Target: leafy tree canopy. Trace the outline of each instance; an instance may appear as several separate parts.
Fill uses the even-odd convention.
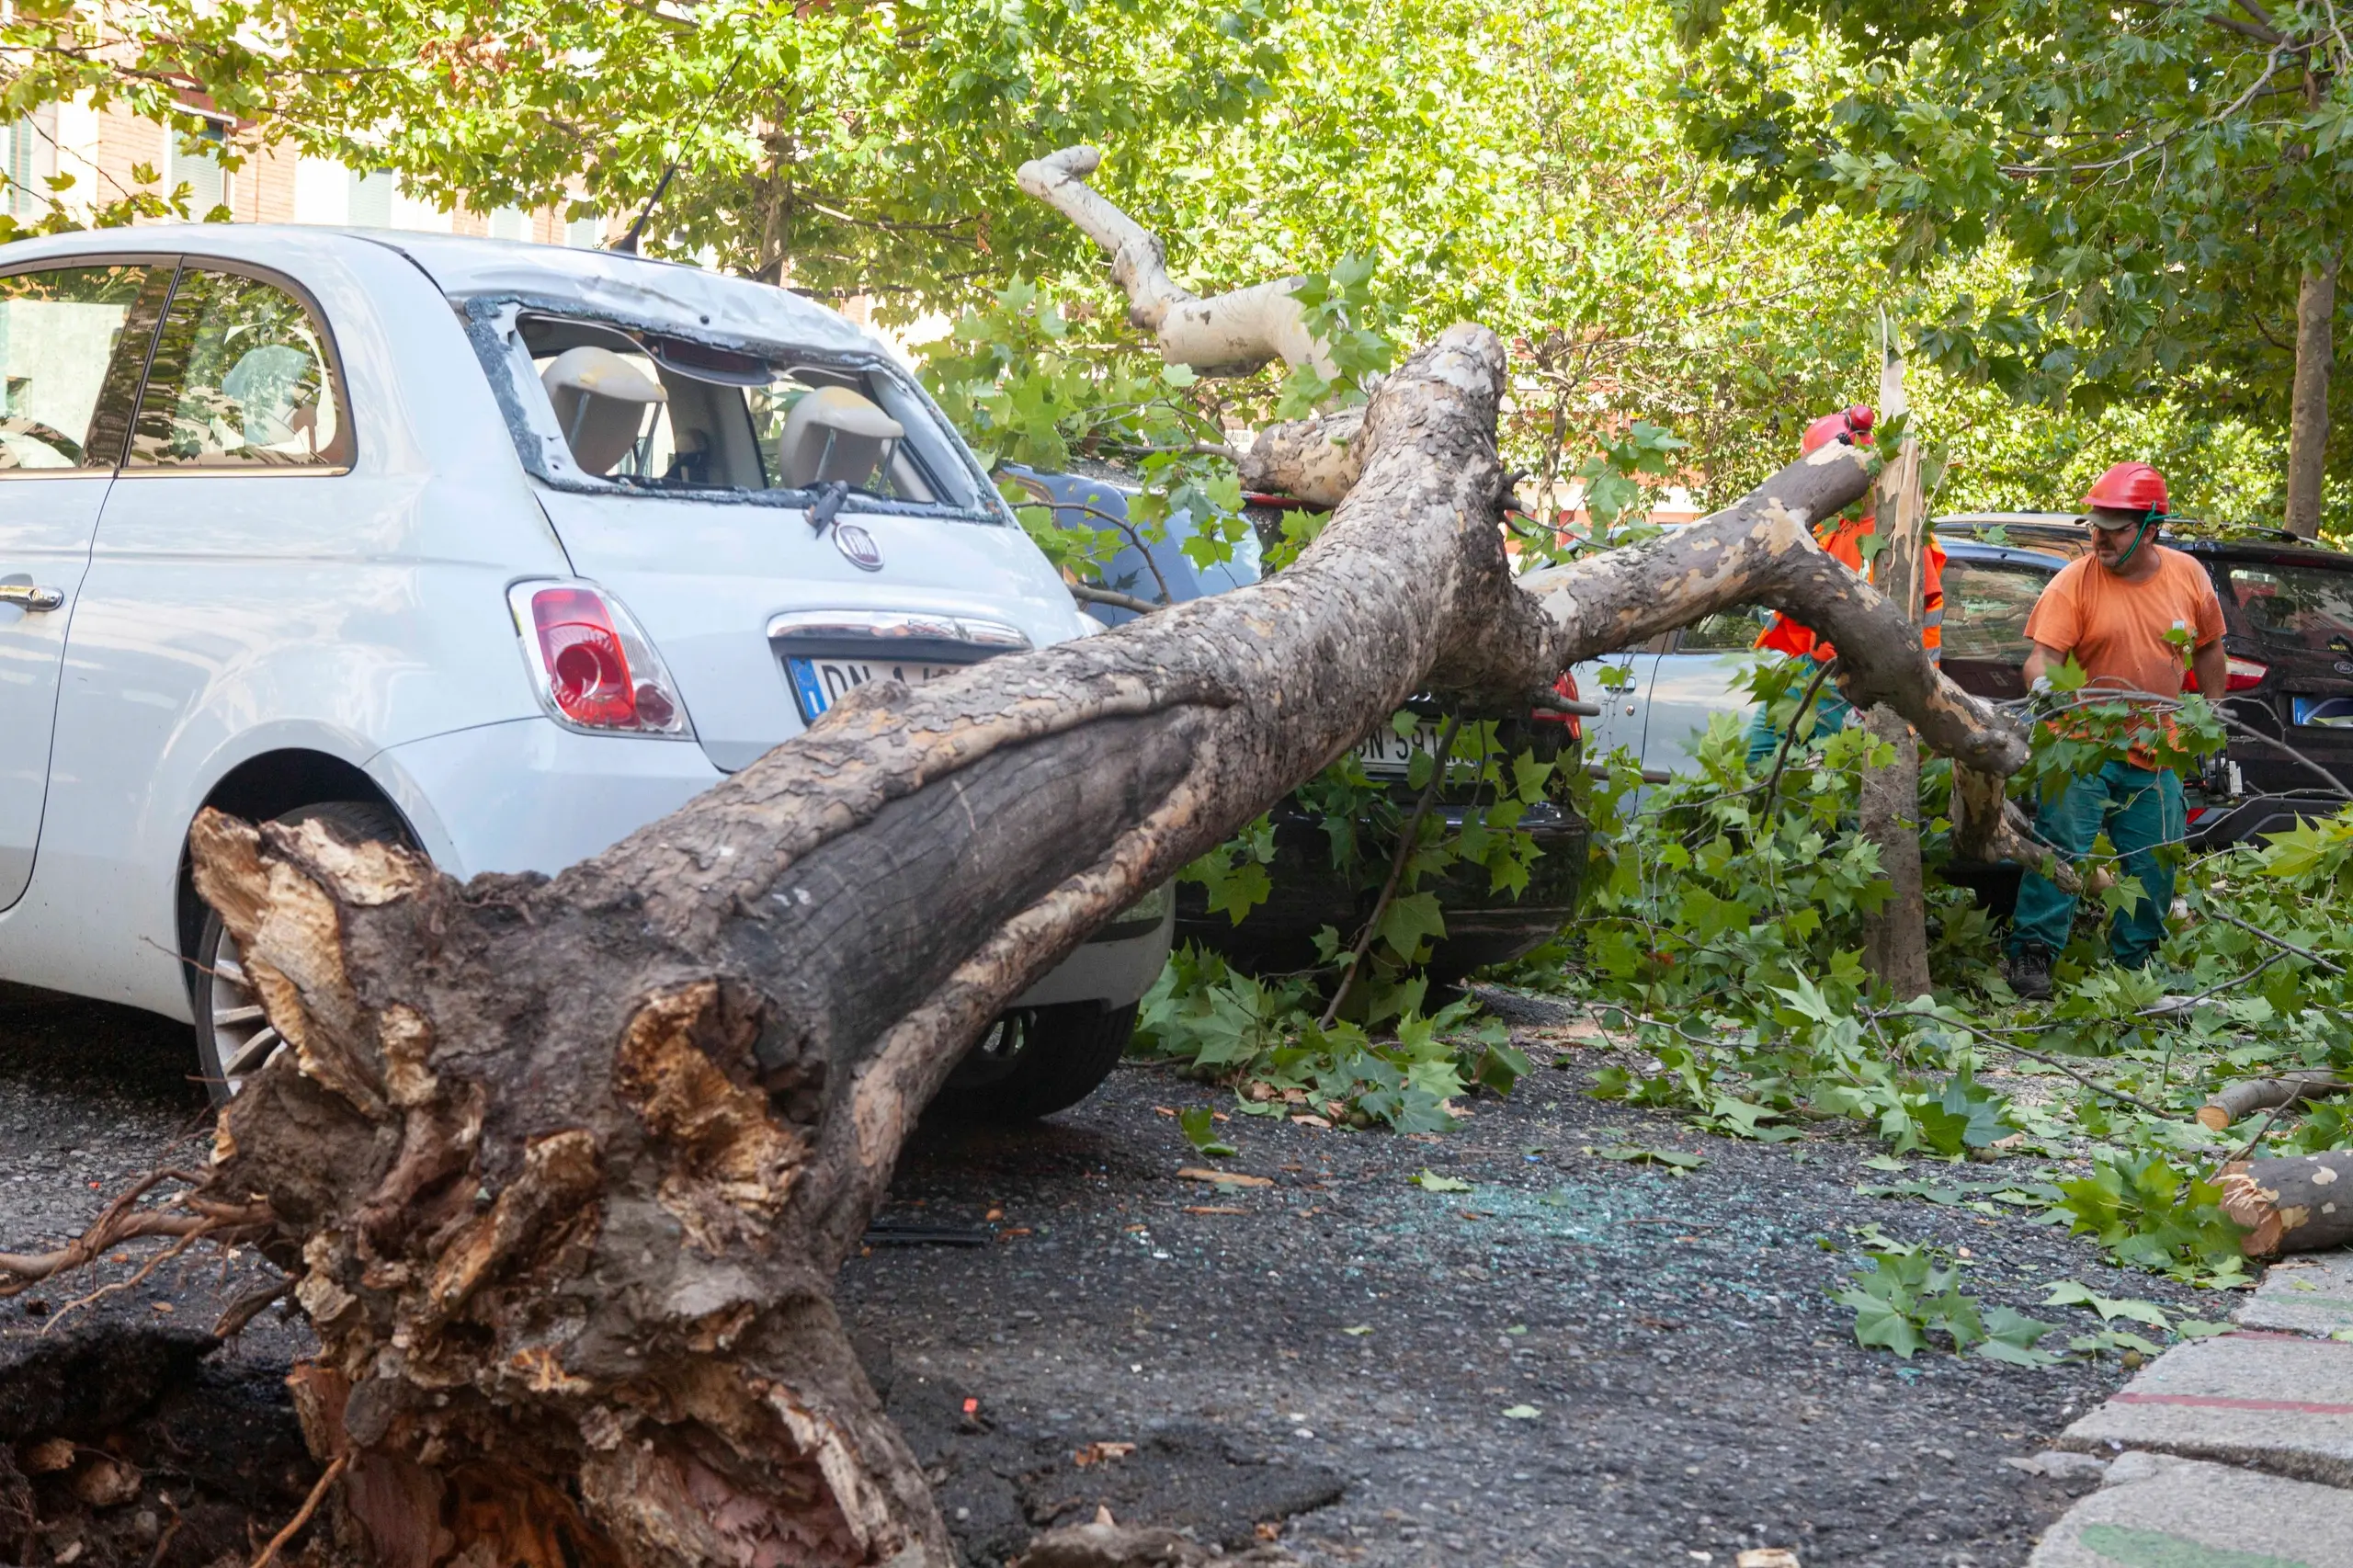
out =
[[[2326,3],[2270,11],[2256,0],[2218,7],[2164,0],[2002,0],[1896,6],[1878,0],[1675,0],[1687,71],[1678,98],[1692,143],[1719,164],[1722,193],[1748,209],[1794,213],[1830,209],[1881,220],[1881,256],[1904,275],[1926,276],[1994,244],[2021,269],[2014,292],[1957,291],[1920,337],[1936,362],[2026,400],[2096,414],[2117,403],[2169,401],[2209,416],[2281,428],[2294,347],[2296,289],[2306,261],[2340,248],[2348,216],[2344,67],[2352,51]]]
[[[2029,246],[1963,254],[1977,236],[1944,216],[1929,240],[1910,210],[1830,179],[1845,143],[1767,157],[1734,136],[1832,134],[1847,88],[1889,68],[1849,61],[1859,10],[1828,28],[1800,13],[1678,18],[1711,40],[1694,85],[1758,83],[1729,98],[1709,156],[1688,147],[1676,16],[1658,5],[1561,0],[902,0],[887,6],[545,0],[516,5],[322,6],[306,0],[151,0],[136,8],[30,0],[0,19],[9,113],[81,95],[196,131],[192,98],[240,117],[242,144],[274,142],[399,175],[411,193],[478,210],[550,203],[624,222],[661,187],[643,245],[834,298],[862,294],[918,337],[972,308],[995,321],[947,347],[968,383],[977,343],[1030,342],[1045,358],[995,353],[988,377],[1057,376],[1055,395],[989,400],[1055,426],[1044,452],[1103,423],[1081,405],[1130,399],[1144,366],[1092,246],[1013,184],[1021,161],[1082,140],[1110,153],[1097,183],[1170,244],[1172,270],[1204,292],[1292,270],[1348,278],[1350,325],[1412,341],[1466,316],[1504,329],[1519,351],[1506,437],[1538,488],[1574,474],[1645,420],[1688,443],[1640,480],[1728,499],[1777,465],[1809,415],[1874,394],[1880,320],[1929,324],[1949,375],[1915,379],[1915,404],[1953,457],[1940,504],[2067,505],[2115,436],[2075,408],[2020,413],[2027,355],[2098,355],[2100,320],[2052,315],[2045,264]],[[2268,415],[2200,394],[2185,370],[2133,412],[2137,434],[2196,504],[2256,516],[2273,469],[2252,432]],[[1194,437],[1273,412],[1280,392],[1270,378],[1176,389]],[[99,222],[169,213],[175,192],[63,192]],[[1010,322],[1051,308],[1051,335]],[[1719,155],[1746,158],[1728,193]]]

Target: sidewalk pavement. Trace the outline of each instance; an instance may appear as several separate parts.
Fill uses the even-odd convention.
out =
[[[2234,1316],[2240,1328],[2230,1335],[2177,1345],[2150,1363],[2122,1391],[2071,1426],[2059,1440],[2063,1450],[2016,1463],[2051,1474],[2100,1468],[2100,1488],[2083,1498],[2044,1536],[2028,1568],[2353,1568],[2353,1253],[2291,1257],[2270,1267],[2254,1296]]]

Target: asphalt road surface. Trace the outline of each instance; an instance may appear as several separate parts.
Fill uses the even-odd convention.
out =
[[[1460,1131],[1419,1140],[1233,1117],[1220,1129],[1240,1153],[1213,1163],[1193,1153],[1173,1113],[1232,1096],[1152,1067],[1130,1066],[1077,1110],[1018,1131],[926,1125],[911,1148],[873,1245],[846,1269],[840,1298],[876,1381],[925,1460],[968,1560],[995,1566],[1043,1525],[1095,1517],[1173,1524],[1232,1549],[1272,1539],[1308,1563],[1724,1564],[1756,1545],[1792,1548],[1807,1568],[2018,1565],[2069,1499],[2059,1483],[2009,1469],[2125,1376],[2113,1358],[2031,1371],[1933,1351],[1906,1363],[1853,1344],[1849,1314],[1828,1299],[1859,1267],[1858,1229],[1969,1251],[1968,1290],[2034,1312],[2054,1279],[2193,1307],[2187,1291],[2101,1267],[2089,1245],[2021,1219],[1857,1195],[1874,1145],[1839,1132],[1772,1147],[1702,1137],[1666,1117],[1594,1102],[1580,1091],[1602,1058],[1540,1005],[1518,1008],[1519,1040],[1543,1066],[1508,1100],[1480,1098]],[[119,1008],[0,992],[0,1251],[63,1238],[142,1170],[202,1156],[206,1117],[183,1029]],[[263,1276],[250,1261],[189,1256],[74,1312],[66,1331],[193,1335]],[[300,1325],[266,1318],[205,1370],[244,1403],[262,1514],[301,1485],[272,1387],[306,1342]],[[68,1303],[137,1273],[131,1257],[0,1308],[0,1366],[58,1336]],[[1631,1144],[1695,1153],[1707,1163],[1685,1175],[1586,1152]],[[1212,1165],[1260,1182],[1222,1187],[1178,1173]],[[12,1437],[9,1395],[0,1376],[0,1437]]]

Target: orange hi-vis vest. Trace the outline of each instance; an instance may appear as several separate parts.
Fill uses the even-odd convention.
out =
[[[1930,535],[1923,541],[1927,544],[1923,587],[1922,645],[1934,661],[1940,654],[1943,598],[1941,571],[1947,556]],[[1814,539],[1821,547],[1851,570],[1866,574],[1860,543],[1875,530],[1875,515],[1867,514],[1858,518],[1834,518],[1816,528]],[[1796,655],[1804,654],[1826,662],[1836,657],[1835,649],[1785,614],[1777,614],[1773,622],[1758,639],[1755,646]]]

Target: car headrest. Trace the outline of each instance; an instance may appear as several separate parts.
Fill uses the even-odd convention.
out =
[[[615,351],[596,346],[579,346],[563,352],[542,371],[542,380],[575,462],[586,473],[605,475],[631,450],[642,430],[646,405],[667,403],[666,390],[655,380]]]
[[[834,481],[863,486],[887,459],[893,445],[904,434],[904,426],[870,400],[844,387],[822,387],[802,396],[787,416],[779,449],[779,475],[786,488],[802,489]]]

